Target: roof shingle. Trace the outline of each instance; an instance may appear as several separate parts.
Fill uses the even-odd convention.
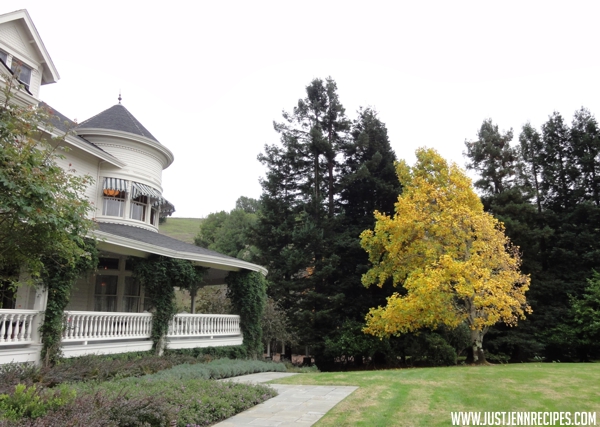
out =
[[[156,142],[160,142],[121,104],[117,104],[90,118],[79,124],[78,128],[96,128],[122,131],[127,132],[148,138]]]

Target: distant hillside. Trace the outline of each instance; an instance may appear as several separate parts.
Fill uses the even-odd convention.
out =
[[[165,235],[172,237],[185,242],[193,244],[194,243],[194,239],[198,233],[200,224],[204,220],[201,218],[172,218],[168,217],[165,223],[159,225],[159,233]]]

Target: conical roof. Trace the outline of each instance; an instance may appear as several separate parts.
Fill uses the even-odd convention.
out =
[[[84,121],[76,127],[79,128],[97,128],[122,131],[145,137],[157,142],[159,141],[121,104],[117,104],[102,112]]]

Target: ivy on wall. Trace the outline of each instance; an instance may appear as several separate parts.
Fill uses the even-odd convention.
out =
[[[153,255],[147,258],[134,258],[133,274],[145,288],[145,297],[149,298],[154,311],[151,338],[153,342],[153,349],[157,355],[162,354],[165,346],[165,338],[167,334],[169,323],[176,313],[175,294],[174,287],[188,288],[192,283],[200,282],[203,277],[203,271],[193,266],[190,261]]]
[[[42,258],[44,268],[41,276],[43,285],[48,293],[47,305],[43,323],[40,328],[40,332],[42,339],[42,346],[41,357],[45,366],[53,366],[61,356],[61,340],[63,328],[63,313],[69,302],[73,285],[82,274],[96,269],[98,262],[98,255],[96,247],[96,241],[92,239],[82,239],[78,243],[84,254],[75,261],[46,257]]]
[[[266,290],[266,281],[263,275],[259,273],[250,271],[242,271],[238,272],[230,272],[226,278],[226,282],[228,286],[228,295],[231,300],[235,312],[240,314],[240,324],[244,338],[244,344],[250,357],[255,358],[262,356],[263,349],[262,342],[262,332],[261,321],[266,303],[267,299]]]

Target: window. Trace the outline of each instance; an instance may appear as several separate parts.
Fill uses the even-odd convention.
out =
[[[6,52],[0,51],[0,59],[5,65],[7,64],[7,60],[8,56]]]
[[[150,217],[150,224],[156,226],[158,225],[159,217],[158,210],[156,207],[152,207]]]
[[[100,311],[113,312],[117,311],[117,298],[118,276],[114,275],[97,275],[96,280],[94,300],[94,311]]]
[[[104,197],[103,200],[103,209],[102,214],[108,216],[124,217],[125,206],[126,193],[123,191],[108,189],[104,189],[103,192]]]
[[[140,290],[140,286],[138,281],[134,277],[128,276],[125,279],[125,284],[123,298],[123,312],[139,312]]]
[[[119,259],[117,258],[100,257],[99,259],[98,270],[118,270],[119,268]]]
[[[140,221],[145,221],[147,202],[148,204],[148,197],[141,195],[132,199],[131,203],[130,218]]]
[[[132,276],[132,261],[126,257],[108,253],[103,253],[99,260],[97,273],[95,277],[94,289],[93,306],[93,311],[120,312],[139,312],[146,309],[150,304],[149,299],[144,297],[144,288],[136,278]]]
[[[30,84],[31,79],[32,69],[24,64],[20,61],[13,57],[11,65],[11,69],[15,74],[19,81],[24,84],[28,89]]]

